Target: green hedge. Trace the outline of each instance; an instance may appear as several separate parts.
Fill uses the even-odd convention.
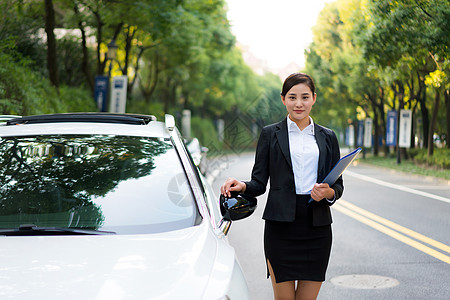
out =
[[[406,160],[402,159],[400,164],[397,163],[397,159],[395,157],[391,157],[373,156],[372,154],[368,154],[365,159],[361,158],[356,159],[361,162],[370,163],[370,164],[391,169],[410,174],[417,174],[427,176],[437,177],[442,178],[446,180],[450,180],[450,169],[435,168],[431,166],[416,162],[410,159]]]
[[[68,87],[60,87],[60,100],[64,106],[64,112],[93,112],[98,111],[92,94],[88,91],[80,88]]]
[[[28,62],[23,59],[18,61],[11,56],[7,54],[0,52],[0,114],[29,115],[67,112],[86,111],[95,111],[96,107],[92,96],[90,92],[80,88],[76,88],[61,86],[59,91],[51,84],[49,80],[31,69]]]
[[[213,153],[215,149],[221,149],[222,147],[220,141],[219,143],[217,132],[213,123],[209,120],[198,117],[192,117],[191,122],[191,131],[192,129],[191,135],[198,138],[202,146],[207,146]],[[180,129],[181,131],[181,126]]]
[[[428,157],[427,153],[427,149],[418,149],[411,149],[407,152],[413,160],[417,163],[421,164],[425,164],[434,166],[438,168],[446,169],[450,169],[450,149],[446,148],[435,148],[431,157]]]

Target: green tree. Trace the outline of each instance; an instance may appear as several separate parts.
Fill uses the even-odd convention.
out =
[[[360,106],[364,108],[366,112],[368,111],[361,95],[351,93],[351,86],[349,89],[349,78],[355,71],[354,67],[358,62],[357,57],[357,53],[349,40],[347,30],[340,14],[340,9],[341,2],[334,2],[326,5],[320,14],[317,22],[313,29],[313,42],[305,53],[306,59],[305,70],[312,75],[316,82],[317,88],[317,101],[321,104],[315,106],[312,113],[317,122],[324,124],[340,132],[347,126],[349,122],[355,122],[358,114],[356,107]]]
[[[127,112],[148,113],[161,117],[167,112],[177,115],[184,109],[191,109],[193,117],[206,121],[196,123],[211,129],[216,118],[252,113],[252,121],[261,124],[267,123],[277,118],[274,114],[269,114],[267,107],[279,105],[279,79],[272,76],[258,76],[244,63],[241,51],[235,46],[235,38],[231,32],[224,0],[140,0],[136,1],[86,0],[39,0],[33,1],[0,1],[0,58],[0,105],[4,113],[30,114],[37,113],[89,110],[95,110],[92,95],[95,75],[103,75],[111,70],[111,75],[128,75],[128,93]],[[118,47],[116,59],[109,61],[106,55],[108,43],[114,40]],[[257,107],[266,107],[263,113],[258,113]],[[45,38],[46,21],[49,39]]]
[[[450,39],[450,7],[447,0],[419,1],[415,0],[391,1],[367,1],[367,13],[369,20],[367,27],[367,34],[362,44],[366,57],[373,59],[383,68],[389,67],[396,68],[408,56],[414,59],[417,69],[422,69],[428,75],[419,74],[422,82],[426,76],[436,75],[435,71],[439,70],[442,75],[433,77],[440,81],[438,87],[434,86],[435,92],[433,107],[433,112],[428,130],[428,148],[430,156],[433,151],[432,137],[435,131],[435,125],[437,121],[437,113],[441,97],[437,94],[443,94],[446,101],[446,115],[450,113],[448,104],[449,86],[448,76],[450,71],[448,67]],[[436,64],[430,69],[427,63],[425,57],[429,57]],[[449,125],[447,120],[447,137],[450,131]],[[426,103],[422,101],[421,105]]]
[[[341,116],[341,124],[333,126],[344,126],[346,119],[353,120],[356,113],[362,117],[368,116],[374,118],[375,140],[385,136],[385,111],[389,108],[393,109],[408,108],[412,109],[415,115],[420,115],[425,128],[423,136],[430,141],[429,149],[433,147],[432,138],[436,128],[441,129],[443,124],[449,124],[448,107],[444,110],[438,110],[443,97],[448,105],[448,77],[449,15],[448,1],[443,0],[425,1],[381,1],[339,0],[328,4],[320,14],[318,21],[313,30],[314,34],[313,42],[306,54],[306,70],[315,77],[318,88],[318,98],[326,103],[325,108],[317,107],[313,113],[319,118],[339,120],[336,115]],[[374,146],[374,153],[378,154],[377,141]],[[433,107],[430,122],[429,107]]]

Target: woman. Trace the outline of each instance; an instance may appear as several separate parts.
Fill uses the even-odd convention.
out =
[[[321,183],[340,158],[340,150],[335,133],[331,130],[314,123],[310,115],[311,110],[316,101],[315,86],[311,77],[303,73],[294,73],[285,80],[282,88],[281,99],[288,112],[288,117],[280,122],[263,128],[257,146],[255,160],[250,181],[245,182],[230,178],[221,186],[221,194],[230,197],[232,191],[258,196],[265,192],[267,183],[270,177],[270,188],[263,216],[265,221],[264,240],[264,248],[268,273],[271,278],[275,299],[316,299],[325,276],[331,249],[332,238],[331,225],[332,221],[330,207],[343,194],[343,182],[341,176],[331,187],[325,183]]]

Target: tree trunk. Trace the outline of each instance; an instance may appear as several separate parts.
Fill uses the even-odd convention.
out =
[[[96,51],[97,57],[97,70],[96,74],[99,75],[104,75],[104,71],[106,63],[106,55],[103,60],[102,62],[101,58],[100,45],[102,43],[103,35],[103,27],[104,23],[102,22],[101,17],[98,11],[93,11],[97,25],[97,38],[96,36],[97,42],[97,47]]]
[[[132,30],[132,32],[129,31],[131,31],[131,27],[132,26],[128,25],[127,30],[127,32],[125,40],[125,63],[124,67],[122,71],[122,74],[128,76],[128,67],[130,64],[129,59],[130,61],[130,54],[132,46],[132,41],[136,32],[136,30]],[[130,98],[131,94],[131,88],[130,90],[131,85],[129,82],[127,85],[127,98]],[[134,76],[136,76],[138,72],[135,72]],[[134,69],[137,70],[137,67]]]
[[[378,115],[377,106],[373,104],[372,107],[372,108],[374,115],[373,121],[374,131],[374,143],[373,147],[374,151],[374,156],[378,156],[379,152],[379,138],[380,134],[379,129]]]
[[[446,142],[447,148],[450,148],[450,90],[446,90],[444,93],[446,108],[446,133],[447,131],[446,138]]]
[[[424,86],[421,96],[420,94],[418,99],[420,103],[420,110],[422,118],[422,124],[423,142],[423,146],[424,148],[428,148],[428,135],[430,123],[429,122],[429,113],[426,104],[426,87],[422,80],[420,84],[423,84]]]
[[[139,66],[141,57],[142,57],[144,50],[145,52],[145,47],[140,47],[139,50],[139,52],[137,56],[136,61],[135,73],[132,79],[129,83],[128,87],[128,91],[132,91],[138,77]]]
[[[397,129],[398,127],[397,134],[397,163],[400,164],[402,159],[406,159],[407,157],[407,153],[405,148],[403,148],[399,147],[399,140],[400,120],[400,113],[401,109],[404,109],[405,105],[404,101],[405,91],[403,83],[399,81],[395,84],[397,84],[398,90],[396,88],[395,92],[397,93],[397,98],[399,102],[397,117]]]
[[[189,93],[187,92],[185,92],[183,107],[185,109],[189,109]]]
[[[427,154],[429,159],[433,154],[434,148],[433,136],[437,120],[438,113],[439,109],[440,95],[439,90],[436,90],[434,107],[433,110],[428,136],[428,150]]]
[[[56,39],[54,34],[55,22],[55,14],[53,5],[52,0],[45,0],[45,29],[47,36],[47,67],[49,74],[49,78],[52,84],[57,88],[59,87],[59,80],[57,58],[56,43]]]
[[[171,94],[172,88],[171,90],[172,84],[172,79],[170,78],[168,78],[163,91],[164,100],[163,98],[164,104],[164,112],[166,115],[169,111],[169,109],[171,102],[172,95]]]
[[[411,108],[412,112],[412,117],[411,136],[411,148],[416,148],[416,133],[418,132],[417,127],[417,110],[419,103],[420,102],[416,101],[413,107]],[[415,99],[417,100],[419,98],[416,97]]]
[[[92,93],[94,93],[95,85],[94,80],[89,67],[89,56],[86,39],[86,34],[82,20],[80,16],[79,11],[77,5],[74,6],[74,11],[77,16],[79,16],[79,21],[78,26],[81,32],[82,40],[82,51],[83,55],[82,60],[82,70],[85,76],[89,86]]]
[[[377,106],[377,107],[379,115],[379,119],[381,122],[379,129],[379,134],[381,135],[382,147],[382,152],[383,150],[385,156],[387,156],[389,151],[389,149],[387,145],[386,144],[386,127],[385,110],[384,112],[385,107],[384,102],[385,104],[384,97],[384,89],[380,87],[379,102]]]
[[[374,155],[377,156],[379,155],[380,149],[380,140],[382,140],[380,129],[379,115],[377,112],[374,116],[374,130],[375,128],[374,137]]]
[[[81,25],[80,28],[82,36],[82,50],[83,54],[82,63],[82,70],[86,77],[86,79],[91,90],[93,94],[94,93],[95,85],[94,81],[89,65],[89,56],[86,39],[86,34],[83,27]]]
[[[129,25],[128,24],[125,39],[125,62],[124,67],[122,71],[122,75],[128,75],[128,70],[130,54],[131,49],[132,45],[132,41],[134,37],[134,35],[136,31],[131,29],[131,26]]]
[[[160,71],[159,66],[159,61],[158,56],[155,56],[155,58],[151,67],[152,69],[148,78],[149,83],[144,86],[142,82],[140,80],[139,83],[140,89],[143,96],[147,105],[148,103],[149,105],[151,97],[156,88]]]

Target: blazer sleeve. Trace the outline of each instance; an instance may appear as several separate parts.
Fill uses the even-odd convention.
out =
[[[253,167],[250,181],[243,181],[246,185],[246,189],[245,193],[255,197],[264,194],[266,190],[270,169],[269,171],[270,143],[270,133],[267,128],[263,128],[263,129],[258,140],[255,157],[255,161]]]
[[[330,206],[332,205],[342,196],[344,188],[343,183],[342,174],[337,180],[331,187],[334,190],[335,194],[333,201],[327,201],[327,199],[324,199],[320,202],[323,202]],[[330,138],[332,149],[332,166],[336,165],[340,158],[340,150],[338,141],[336,136],[334,132],[330,130],[331,134]],[[330,173],[331,169],[327,171]]]

